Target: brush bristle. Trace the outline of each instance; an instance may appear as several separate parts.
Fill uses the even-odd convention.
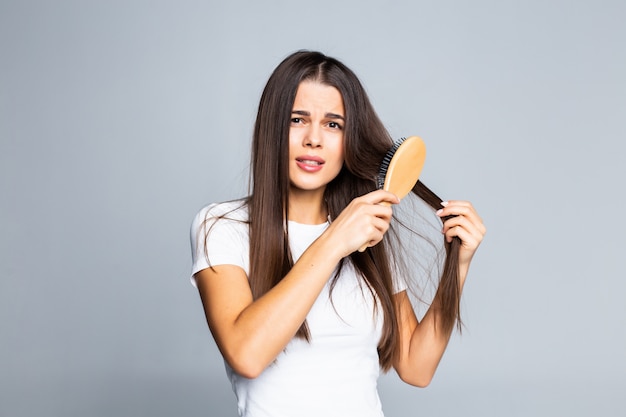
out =
[[[377,178],[377,185],[378,189],[383,189],[386,175],[390,164],[393,157],[395,153],[399,147],[406,139],[406,137],[402,137],[394,142],[393,146],[388,150],[383,159],[380,165],[379,172]]]

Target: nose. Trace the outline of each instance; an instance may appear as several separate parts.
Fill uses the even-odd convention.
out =
[[[307,147],[316,148],[322,146],[322,142],[321,133],[319,127],[311,126],[307,131],[303,139],[303,146]]]

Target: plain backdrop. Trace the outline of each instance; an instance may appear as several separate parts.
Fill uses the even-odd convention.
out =
[[[472,200],[490,230],[474,261],[462,303],[466,331],[453,337],[433,383],[425,390],[407,386],[392,372],[380,379],[380,392],[387,416],[626,416],[626,288],[624,266],[626,143],[626,3],[620,0],[330,1],[86,1],[0,0],[0,415],[4,417],[57,416],[236,416],[235,400],[218,351],[208,331],[196,290],[190,284],[189,228],[192,217],[205,204],[246,195],[251,132],[261,91],[272,70],[287,54],[299,49],[315,49],[339,58],[356,72],[393,136],[422,135],[429,149],[422,180],[444,198]]]

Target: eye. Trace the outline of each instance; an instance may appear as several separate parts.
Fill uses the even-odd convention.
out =
[[[333,129],[342,129],[342,127],[339,123],[330,121],[328,124],[328,128],[329,127]]]
[[[303,122],[303,119],[298,117],[295,117],[291,119],[291,123],[294,124],[299,124]]]

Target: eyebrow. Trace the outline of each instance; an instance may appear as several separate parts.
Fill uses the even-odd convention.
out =
[[[345,118],[341,115],[328,112],[330,113],[325,113],[325,118],[335,119],[339,119],[345,122]],[[310,118],[310,112],[301,110],[293,110],[292,113],[293,114],[304,116],[309,116]]]

